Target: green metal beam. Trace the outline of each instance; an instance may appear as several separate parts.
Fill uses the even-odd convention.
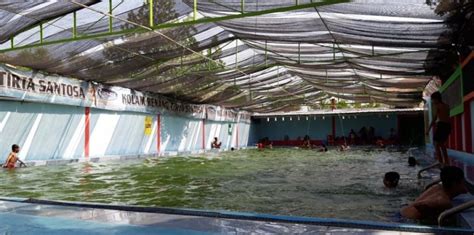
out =
[[[264,48],[265,52],[265,65],[267,65],[268,57],[267,44],[267,40],[265,40],[265,50]]]
[[[75,10],[73,13],[73,29],[72,27],[73,38],[76,39],[77,37],[77,15]]]
[[[43,24],[41,21],[39,27],[40,25],[40,43],[43,43],[43,37],[44,39],[43,32]]]
[[[197,19],[197,0],[194,0],[193,3],[193,20],[196,21]]]
[[[108,24],[109,28],[109,33],[112,32],[113,32],[113,20],[112,16],[110,16],[109,15],[109,20]],[[113,6],[112,1],[114,0],[109,0],[109,12],[107,12],[111,15],[114,13],[113,12]]]
[[[174,22],[162,23],[149,28],[155,30],[169,28],[186,26],[198,24],[211,23],[248,17],[252,17],[281,12],[285,12],[317,7],[334,4],[349,2],[351,0],[322,0],[321,2],[309,3],[286,7],[281,7],[259,11],[248,12],[240,14],[229,15],[218,17],[206,17],[189,21]],[[73,33],[73,37],[64,39],[45,41],[37,43],[0,50],[0,53],[17,50],[32,48],[50,45],[72,42],[114,36],[147,32],[150,31],[143,28],[136,28],[110,32],[106,32],[86,35],[77,35],[76,26],[76,15],[74,11]],[[197,17],[197,0],[194,0],[195,6],[195,12],[193,17]]]
[[[150,27],[154,27],[154,0],[150,0],[148,1],[149,5],[148,3],[149,13],[149,25]]]
[[[298,42],[298,64],[301,64],[301,44],[302,43]]]

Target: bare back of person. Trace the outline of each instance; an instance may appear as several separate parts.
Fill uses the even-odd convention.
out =
[[[448,194],[444,190],[442,185],[435,185],[430,188],[423,193],[412,203],[406,207],[402,208],[401,213],[404,217],[418,220],[422,219],[435,220],[443,211],[452,207],[451,199]]]
[[[436,106],[438,120],[437,121],[439,122],[450,123],[450,109],[449,105],[448,105],[444,103],[438,103]]]
[[[3,167],[6,168],[15,168],[16,164],[16,163],[18,160],[17,153],[13,152],[11,152],[7,158],[7,159]]]

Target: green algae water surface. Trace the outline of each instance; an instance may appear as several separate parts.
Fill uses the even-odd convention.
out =
[[[43,199],[93,202],[147,206],[207,209],[218,209],[287,215],[372,220],[386,220],[398,211],[400,207],[417,196],[426,182],[418,180],[416,175],[419,168],[407,167],[407,154],[398,152],[355,150],[342,153],[334,150],[324,153],[308,150],[286,149],[263,150],[246,150],[222,153],[208,153],[204,155],[183,157],[159,158],[142,160],[114,161],[95,163],[86,163],[57,166],[40,166],[1,172],[0,196],[17,197],[27,197]],[[388,171],[398,171],[402,177],[396,190],[385,190],[382,181],[384,173]]]

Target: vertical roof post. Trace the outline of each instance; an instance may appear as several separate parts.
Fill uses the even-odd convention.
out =
[[[73,13],[73,27],[72,31],[73,35],[73,38],[76,38],[77,36],[77,15],[75,10]]]
[[[196,20],[197,18],[197,0],[194,0],[193,7],[193,20]]]
[[[40,28],[40,43],[43,43],[43,22],[40,22],[39,26]]]
[[[265,66],[267,66],[268,53],[267,52],[267,40],[265,40]]]
[[[112,15],[113,11],[113,7],[112,2],[114,0],[109,0],[109,12],[107,13],[111,14],[109,16],[109,20],[108,24],[109,28],[109,32],[112,32],[113,30],[112,23],[113,25],[113,19],[111,15]]]
[[[154,27],[154,0],[149,0],[149,25],[150,27]]]
[[[298,64],[301,64],[301,44],[302,43],[298,42]]]
[[[335,43],[333,43],[333,48],[332,46],[333,52],[333,60],[336,60],[336,56],[335,47]]]

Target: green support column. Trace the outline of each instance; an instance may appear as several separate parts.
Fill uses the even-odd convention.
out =
[[[43,43],[43,24],[41,21],[39,25],[40,29],[40,43]]]
[[[149,0],[149,25],[150,27],[154,27],[154,0]]]
[[[76,11],[74,11],[73,14],[73,29],[72,34],[73,32],[73,38],[76,38],[77,36],[77,18]]]
[[[238,42],[236,39],[236,44],[235,48],[236,46],[235,57],[235,68],[239,67],[238,66],[238,52],[239,54],[238,46]]]
[[[235,67],[237,70],[238,66],[238,42],[236,39],[236,45],[235,60]],[[234,87],[236,84],[236,79],[234,76]]]
[[[207,51],[207,55],[208,57],[212,57],[212,51],[210,47]],[[208,70],[211,71],[212,61],[208,60]]]
[[[113,19],[111,15],[113,14],[113,7],[112,0],[109,0],[109,15],[110,13],[109,19],[109,23],[108,21],[109,27],[109,32],[113,32]]]
[[[14,47],[14,38],[13,36],[10,40],[10,45],[13,50]]]
[[[267,66],[268,53],[267,52],[267,40],[265,40],[265,66]]]
[[[301,51],[301,44],[302,43],[298,42],[298,64],[302,63],[301,62],[301,57],[300,59],[301,55],[300,57]]]
[[[249,75],[248,87],[249,95],[249,99],[252,100],[252,95],[250,81],[251,83],[251,75]]]
[[[335,52],[336,54],[335,49],[335,45],[333,42],[333,60],[336,60],[336,55]]]
[[[244,13],[245,11],[245,0],[241,0],[241,13]]]
[[[193,20],[196,20],[197,18],[197,0],[194,0],[193,7]]]

